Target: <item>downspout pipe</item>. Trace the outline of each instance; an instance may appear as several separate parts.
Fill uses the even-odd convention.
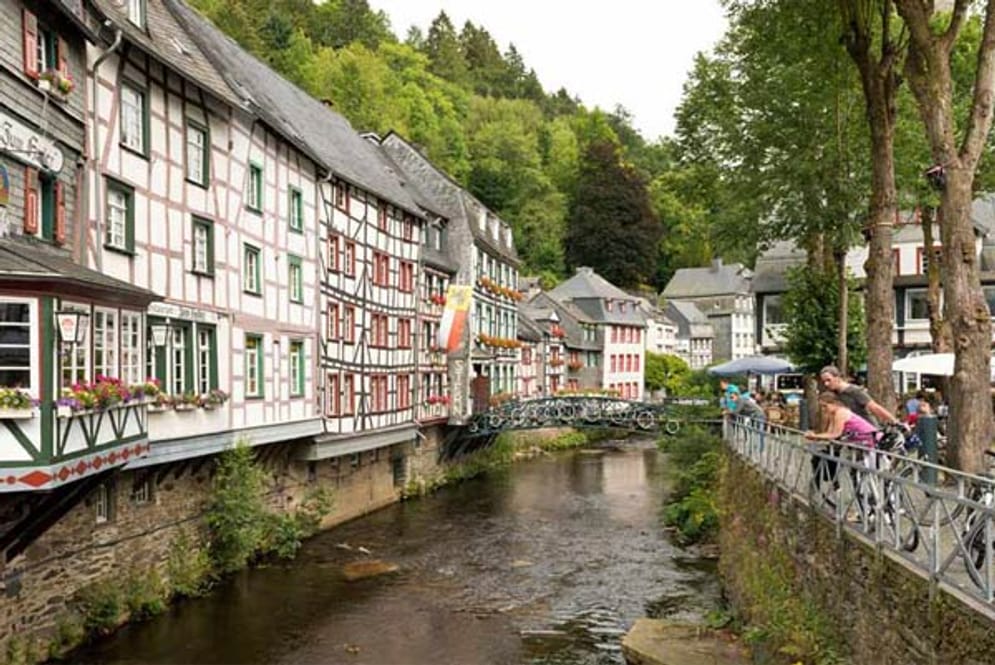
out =
[[[96,267],[98,271],[103,272],[103,221],[104,210],[102,194],[102,179],[100,175],[99,124],[99,88],[98,71],[100,66],[107,58],[118,50],[122,43],[123,35],[121,29],[116,29],[113,41],[107,50],[99,55],[89,70],[90,77],[92,81],[92,103],[91,108],[92,112],[91,163],[90,173],[92,180],[94,208],[94,217],[96,229]],[[85,206],[88,213],[91,197],[85,196]],[[84,233],[84,244],[82,257],[85,265],[85,243],[86,237]],[[112,22],[106,21],[104,25],[110,27]]]

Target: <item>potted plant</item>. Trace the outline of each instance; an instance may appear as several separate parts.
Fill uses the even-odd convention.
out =
[[[5,387],[0,389],[0,418],[8,419],[31,418],[34,416],[34,409],[36,402],[27,391],[17,388],[11,388]]]
[[[213,389],[200,397],[200,405],[207,410],[213,410],[218,408],[224,404],[229,399],[229,395],[225,391],[218,389]]]
[[[151,413],[160,413],[168,410],[173,407],[173,398],[169,395],[160,391],[153,396],[151,401],[148,406],[148,411]]]
[[[75,82],[72,76],[67,72],[63,72],[57,69],[50,69],[41,73],[38,78],[38,88],[46,92],[54,92],[64,99],[75,89]]]
[[[199,408],[201,404],[199,395],[192,392],[187,392],[180,396],[174,398],[173,403],[173,407],[175,411],[187,411]]]

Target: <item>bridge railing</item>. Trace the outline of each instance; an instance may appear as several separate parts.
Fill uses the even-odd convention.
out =
[[[799,430],[731,416],[724,421],[724,438],[735,454],[753,466],[795,498],[834,523],[840,535],[845,530],[902,562],[935,584],[960,595],[985,602],[988,614],[995,614],[995,568],[993,550],[995,543],[995,481],[991,477],[968,474],[918,459],[912,452],[872,451],[853,444],[806,441]]]

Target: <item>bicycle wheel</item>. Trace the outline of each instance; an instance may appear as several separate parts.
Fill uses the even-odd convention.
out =
[[[911,552],[918,548],[920,540],[919,526],[915,508],[899,484],[888,481],[886,485],[886,502],[884,506],[884,519],[889,526],[896,534],[899,547],[906,551]]]
[[[680,428],[680,421],[672,419],[667,419],[664,424],[664,430],[666,434],[671,435],[675,435],[679,432]]]
[[[646,410],[641,410],[636,414],[635,419],[636,424],[640,429],[647,430],[652,428],[656,421],[655,415],[652,411]]]
[[[811,492],[814,507],[831,512],[835,512],[839,487],[838,476],[838,465],[832,460],[817,456],[812,458],[813,471],[812,475]]]
[[[960,516],[966,506],[961,502],[941,499],[940,494],[957,493],[957,480],[942,468],[921,466],[915,463],[916,458],[912,457],[898,469],[896,475],[902,478],[907,501],[919,525],[928,526],[935,523],[939,526],[945,526]]]
[[[965,550],[966,550],[964,559],[966,571],[974,584],[984,590],[986,586],[985,575],[985,559],[986,553],[984,520],[974,521],[964,540]]]

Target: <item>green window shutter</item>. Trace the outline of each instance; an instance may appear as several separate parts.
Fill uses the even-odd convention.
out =
[[[148,90],[147,89],[141,92],[142,108],[142,120],[143,142],[143,151],[146,158],[151,154],[150,137],[150,110]]]
[[[212,275],[214,274],[215,266],[214,264],[215,260],[214,227],[213,222],[209,222],[207,228],[208,232],[207,235],[208,245],[207,252],[208,250],[207,262],[208,272]]]
[[[46,177],[40,177],[38,180],[42,204],[42,215],[41,224],[42,238],[49,240],[53,239],[53,234],[55,222],[55,204],[54,181]]]
[[[303,301],[303,283],[302,260],[299,256],[288,255],[288,288],[291,301],[299,303]],[[297,295],[293,295],[296,289]]]
[[[211,347],[210,360],[210,389],[216,389],[219,387],[218,374],[218,359],[217,338],[216,329],[212,326],[209,330]]]
[[[126,226],[126,248],[128,252],[134,252],[134,242],[135,210],[135,199],[133,189],[128,189],[126,199],[127,203]]]

